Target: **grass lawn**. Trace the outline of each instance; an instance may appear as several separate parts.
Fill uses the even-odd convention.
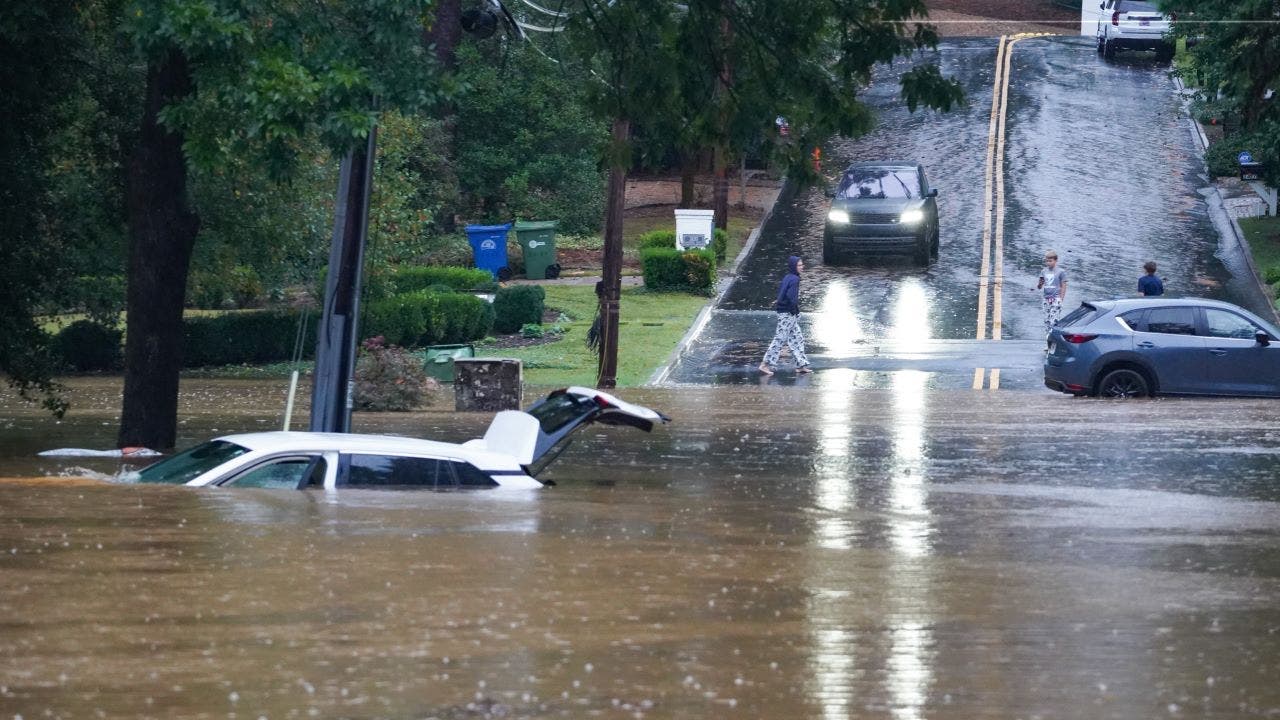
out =
[[[1244,232],[1258,270],[1266,276],[1269,269],[1274,268],[1280,275],[1280,218],[1271,216],[1240,219],[1239,224]],[[1271,283],[1273,295],[1280,283]]]
[[[641,288],[627,288],[622,291],[618,385],[623,386],[641,385],[666,360],[704,305],[709,301],[707,297],[678,293],[654,293]],[[547,386],[594,385],[597,365],[596,356],[587,349],[585,341],[596,313],[596,299],[593,286],[546,286],[546,306],[565,312],[571,319],[564,337],[559,341],[531,347],[508,349],[477,347],[477,354],[517,358],[524,362],[526,384]]]

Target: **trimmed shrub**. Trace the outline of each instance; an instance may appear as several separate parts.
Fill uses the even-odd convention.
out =
[[[676,245],[676,234],[674,230],[656,230],[640,235],[638,247],[642,250],[648,248],[667,248],[674,249]],[[726,259],[728,240],[728,233],[722,229],[716,228],[713,232],[713,239],[710,249],[714,252],[717,263],[723,263]]]
[[[375,337],[364,341],[355,367],[355,388],[354,399],[356,409],[366,411],[409,411],[431,403],[440,389],[439,384],[426,375],[421,357],[400,347],[385,344],[385,338]]]
[[[1242,151],[1251,149],[1257,145],[1252,139],[1242,134],[1236,134],[1227,136],[1211,145],[1205,153],[1205,161],[1210,175],[1214,177],[1238,176],[1240,171],[1238,156]]]
[[[500,333],[517,333],[525,324],[541,324],[545,308],[545,290],[539,285],[518,285],[499,289],[493,303],[494,317],[494,329]]]
[[[1280,266],[1273,266],[1265,269],[1264,274],[1264,279],[1267,284],[1275,284],[1280,283]]]
[[[425,290],[432,290],[438,286],[446,286],[457,291],[472,291],[491,292],[496,289],[496,284],[488,271],[472,268],[452,267],[416,266],[411,267],[403,266],[398,268],[392,277],[391,284],[395,294],[402,294]]]
[[[195,367],[288,361],[292,358],[299,317],[298,312],[270,311],[246,311],[214,316],[184,318],[184,334],[183,363],[187,367]],[[317,319],[314,315],[308,320],[307,335],[303,345],[304,357],[314,353]]]
[[[672,248],[651,247],[641,251],[641,262],[645,285],[649,289],[661,291],[684,291],[698,293],[708,293],[713,289],[716,277],[715,253],[710,250],[697,250],[679,251]]]
[[[493,305],[481,299],[470,295],[453,293],[438,296],[445,324],[441,342],[447,344],[461,343],[481,339],[489,335],[493,330],[495,319],[495,311]]]
[[[89,320],[79,320],[62,329],[54,338],[54,349],[67,366],[78,372],[108,371],[120,366],[122,333],[117,329]]]

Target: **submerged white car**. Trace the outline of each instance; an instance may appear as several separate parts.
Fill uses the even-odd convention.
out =
[[[670,419],[656,411],[622,401],[613,395],[589,388],[575,387],[556,391],[524,411],[502,411],[495,416],[483,438],[457,444],[393,436],[299,432],[266,432],[219,437],[143,469],[130,478],[137,482],[281,489],[334,488],[445,489],[497,487],[527,489],[544,487],[535,476],[560,454],[576,431],[592,423],[635,427],[647,432]]]

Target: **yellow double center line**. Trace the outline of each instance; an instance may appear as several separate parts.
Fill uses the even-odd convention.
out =
[[[998,341],[1002,339],[1003,252],[1006,207],[1004,165],[1011,63],[1013,47],[1022,40],[1044,36],[1048,33],[1025,33],[1012,36],[1001,36],[996,59],[989,125],[988,147],[984,169],[983,228],[977,319],[976,340],[987,340],[988,315],[990,317],[990,339]],[[975,368],[973,389],[982,389],[986,384],[987,368]],[[991,368],[989,388],[999,389],[1000,368]]]

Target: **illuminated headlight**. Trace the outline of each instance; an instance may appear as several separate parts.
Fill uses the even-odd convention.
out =
[[[916,224],[922,222],[925,216],[923,211],[919,209],[911,209],[903,212],[900,217],[900,222],[907,224]]]
[[[839,224],[848,224],[850,221],[850,217],[847,211],[840,209],[830,209],[828,216],[828,221]]]

